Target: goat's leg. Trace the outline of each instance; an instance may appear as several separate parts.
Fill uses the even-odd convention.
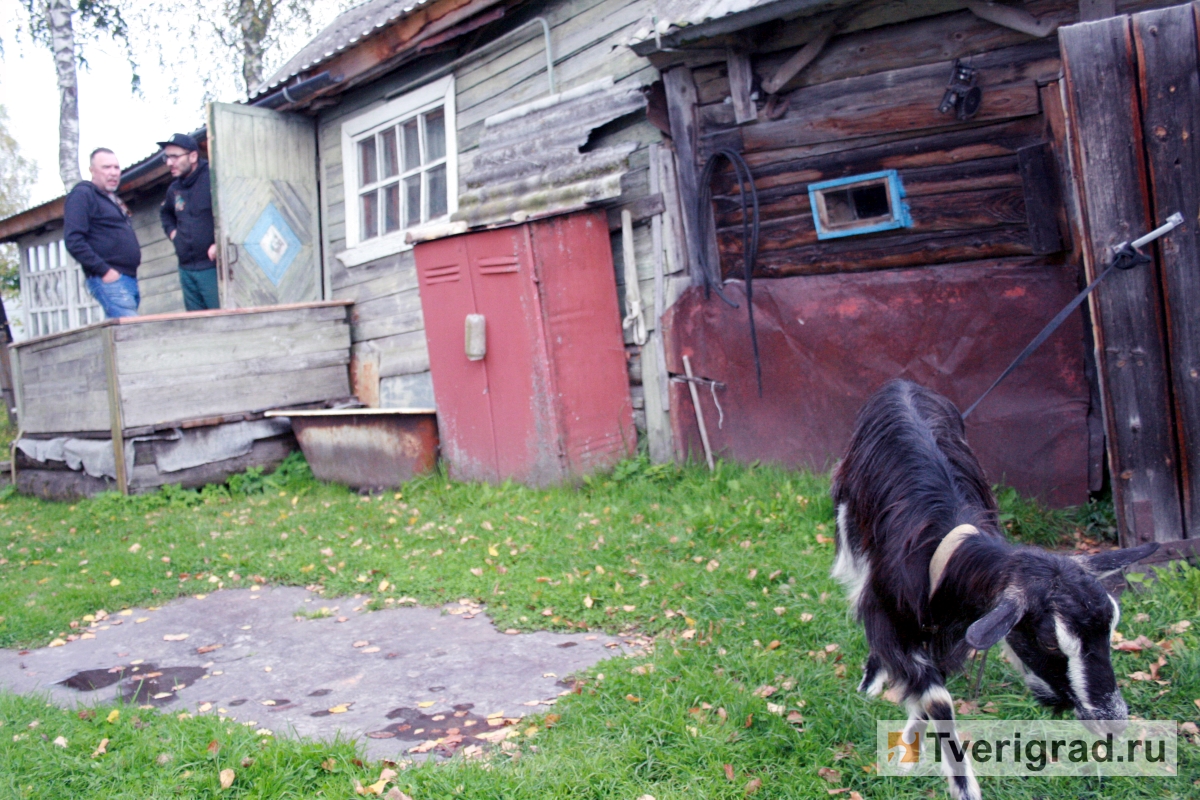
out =
[[[907,703],[910,717],[906,732],[923,729],[927,722],[934,722],[934,731],[942,752],[942,770],[948,781],[950,794],[956,800],[981,800],[980,789],[968,759],[964,757],[964,747],[958,736],[954,723],[953,701],[940,679],[931,674],[927,674],[923,691],[918,694],[911,694]]]
[[[857,691],[875,698],[881,694],[889,680],[888,673],[881,660],[874,652],[870,652],[863,668],[863,676]]]

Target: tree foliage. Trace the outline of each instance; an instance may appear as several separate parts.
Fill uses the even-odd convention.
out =
[[[350,3],[346,0],[200,0],[187,7],[190,13],[179,14],[179,7],[168,0],[152,0],[149,11],[143,17],[150,41],[158,48],[160,61],[167,70],[195,70],[204,84],[207,100],[250,94],[310,38],[316,26],[324,24]]]
[[[79,181],[78,64],[85,64],[82,47],[85,42],[101,36],[107,36],[124,43],[133,71],[133,90],[138,91],[139,78],[122,6],[127,0],[21,0],[28,15],[28,31],[34,41],[48,47],[54,57],[60,102],[59,147],[59,170],[66,192]]]
[[[9,132],[7,124],[8,118],[4,107],[0,105],[0,218],[7,217],[24,209],[29,201],[30,191],[37,177],[36,165],[21,155],[18,144]],[[15,245],[0,245],[0,293],[11,295],[19,289],[19,257]]]

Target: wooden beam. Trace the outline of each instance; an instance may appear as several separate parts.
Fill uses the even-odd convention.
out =
[[[663,196],[661,192],[656,192],[628,203],[607,210],[607,220],[610,233],[622,229],[621,215],[623,211],[628,210],[634,223],[639,223],[665,212],[665,205]]]
[[[11,242],[24,235],[35,232],[46,225],[63,218],[65,202],[65,195],[0,221],[0,242]]]
[[[704,279],[699,270],[700,263],[699,222],[697,215],[698,195],[697,143],[698,125],[696,117],[697,93],[692,71],[686,67],[676,67],[664,73],[664,83],[666,91],[672,139],[678,156],[678,170],[679,198],[682,211],[687,252],[688,269],[694,285],[702,284]]]
[[[109,410],[115,473],[118,491],[122,494],[129,494],[128,474],[124,448],[124,428],[119,385],[119,375],[116,360],[116,354],[113,334],[114,328],[110,326],[103,329],[102,334],[104,362]]]
[[[1122,544],[1129,546],[1149,541],[1167,541],[1180,538],[1182,527],[1174,429],[1169,395],[1166,347],[1161,323],[1163,312],[1154,264],[1113,274],[1091,297],[1093,316],[1097,321],[1097,354],[1107,419],[1110,470]],[[1089,281],[1111,262],[1111,247],[1154,228],[1149,203],[1132,35],[1128,17],[1114,17],[1102,21],[1068,26],[1058,30],[1068,94],[1068,113],[1079,194],[1086,221],[1085,260]]]
[[[815,38],[806,44],[777,68],[775,72],[768,80],[763,83],[763,90],[768,94],[773,94],[777,92],[802,70],[816,59],[825,48],[835,31],[835,20],[830,20],[819,30]]]
[[[757,110],[755,102],[752,98],[753,73],[749,52],[731,47],[727,49],[726,60],[730,92],[736,123],[740,125],[757,119]]]
[[[1018,151],[1018,164],[1023,186],[1024,202],[1033,253],[1042,254],[1059,252],[1064,249],[1064,238],[1059,226],[1058,212],[1062,202],[1055,171],[1053,167],[1053,155],[1049,144],[1044,143],[1023,148]]]
[[[315,94],[300,106],[309,105],[319,97],[341,93],[393,68],[416,53],[420,44],[497,5],[502,0],[441,0],[432,3],[382,28],[377,32],[327,61],[320,62],[301,73],[301,77],[309,77],[325,70],[342,79],[339,83]]]
[[[1139,13],[1132,18],[1139,59],[1144,141],[1151,180],[1155,225],[1174,212],[1182,212],[1186,223],[1157,244],[1165,310],[1172,379],[1171,385],[1179,440],[1178,465],[1181,472],[1185,537],[1200,539],[1200,313],[1200,271],[1196,270],[1200,260],[1200,185],[1195,178],[1200,172],[1200,67],[1197,52],[1197,26],[1193,11],[1200,15],[1200,6],[1190,4]]]
[[[1116,5],[1116,0],[1079,0],[1079,18],[1081,22],[1095,21],[1108,18],[1115,16],[1117,12]]]

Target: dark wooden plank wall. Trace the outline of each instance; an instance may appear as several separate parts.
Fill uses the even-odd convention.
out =
[[[1200,538],[1200,312],[1200,132],[1200,68],[1198,64],[1196,15],[1200,13],[1200,5],[1194,4],[1136,14],[1132,21],[1138,55],[1143,137],[1150,171],[1154,216],[1157,222],[1177,211],[1182,213],[1186,224],[1158,244],[1172,382],[1171,386],[1179,439],[1178,458],[1184,529],[1188,538]]]
[[[1093,310],[1099,322],[1097,342],[1108,418],[1110,472],[1125,543],[1179,539],[1182,527],[1166,348],[1156,270],[1154,265],[1113,275],[1093,296]],[[1080,198],[1088,224],[1089,278],[1108,263],[1110,247],[1136,237],[1153,227],[1139,113],[1138,77],[1129,17],[1114,18],[1071,26],[1060,31],[1068,88],[1068,111],[1072,125]]]
[[[1034,185],[1022,179],[1019,151],[1045,143],[1049,135],[1041,110],[1039,86],[1055,80],[1061,68],[1055,39],[1022,43],[977,55],[973,60],[985,93],[980,113],[966,124],[936,111],[953,61],[893,69],[794,89],[784,95],[788,109],[781,119],[735,128],[728,103],[700,105],[702,159],[706,143],[734,144],[745,153],[757,179],[763,228],[756,274],[766,277],[866,270],[1025,257],[1047,253],[1045,232],[1030,230],[1025,193],[1045,191],[1044,182]],[[903,181],[914,226],[890,232],[818,242],[807,192],[810,182],[894,168]],[[726,275],[741,274],[741,217],[738,196],[725,175],[713,185],[722,265]],[[922,22],[898,26],[909,36],[922,39]],[[939,30],[946,20],[934,17],[923,25]],[[1061,263],[1063,256],[1048,256],[1053,263]],[[1055,229],[1055,240],[1064,241],[1063,233]]]
[[[1039,39],[996,26],[960,10],[913,3],[836,36],[813,63],[783,85],[768,114],[761,101],[757,121],[736,125],[722,53],[713,47],[710,65],[694,60],[668,74],[668,102],[673,84],[695,83],[696,167],[718,146],[741,151],[754,172],[763,222],[755,276],[766,278],[810,276],[815,285],[846,272],[843,289],[870,292],[892,279],[925,275],[1000,287],[1002,275],[1021,284],[1014,299],[1045,281],[1059,305],[1074,293],[1083,277],[1080,226],[1071,183],[1066,119],[1061,100],[1062,63],[1057,36]],[[1049,361],[1014,378],[971,423],[983,455],[997,475],[1055,504],[1080,503],[1103,483],[1104,438],[1099,395],[1088,391],[1096,370],[1087,362],[1091,343],[1082,313],[1040,355]],[[895,168],[903,181],[914,224],[906,229],[818,241],[808,197],[811,182]],[[872,379],[911,374],[941,388],[959,402],[969,403],[1033,334],[994,324],[969,336],[958,331],[965,321],[956,318],[950,329],[921,328],[918,337],[927,359],[948,341],[957,341],[979,361],[975,373],[963,366],[929,376],[881,343],[873,356],[889,361]],[[741,277],[741,213],[738,192],[727,169],[714,180],[714,210],[722,269],[726,277]],[[981,112],[965,123],[936,110],[957,57],[969,58],[984,92]],[[802,21],[780,23],[754,54],[751,63],[761,83],[806,41]],[[872,389],[855,373],[870,357],[857,353],[839,358],[846,375],[829,383],[858,403]],[[1022,5],[1038,17],[1073,23],[1080,12],[1075,0],[1040,0]],[[808,441],[772,454],[781,461],[819,462],[838,450],[832,439],[823,450]],[[853,419],[824,406],[812,406],[813,419],[830,431]],[[990,309],[1001,320],[1006,313],[1031,314],[1035,330],[1058,309],[1051,303],[1036,309]],[[693,359],[710,378],[736,383],[740,373],[708,364],[697,349]],[[758,435],[744,432],[729,450],[753,459]],[[832,312],[809,308],[803,324],[818,325]],[[742,407],[730,393],[726,415],[750,412],[753,398]],[[1020,447],[1010,446],[1017,423],[1030,431]],[[785,295],[785,282],[762,284],[771,298]],[[770,322],[759,333],[769,347],[774,328]],[[1056,457],[1033,467],[1028,462],[1054,451]]]

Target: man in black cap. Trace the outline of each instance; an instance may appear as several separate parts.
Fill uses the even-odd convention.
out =
[[[208,161],[199,157],[197,142],[191,135],[176,133],[169,140],[157,143],[164,149],[164,157],[174,178],[167,190],[160,214],[164,230],[174,244],[179,263],[179,273],[186,311],[220,308],[216,264],[216,253],[210,179]]]

